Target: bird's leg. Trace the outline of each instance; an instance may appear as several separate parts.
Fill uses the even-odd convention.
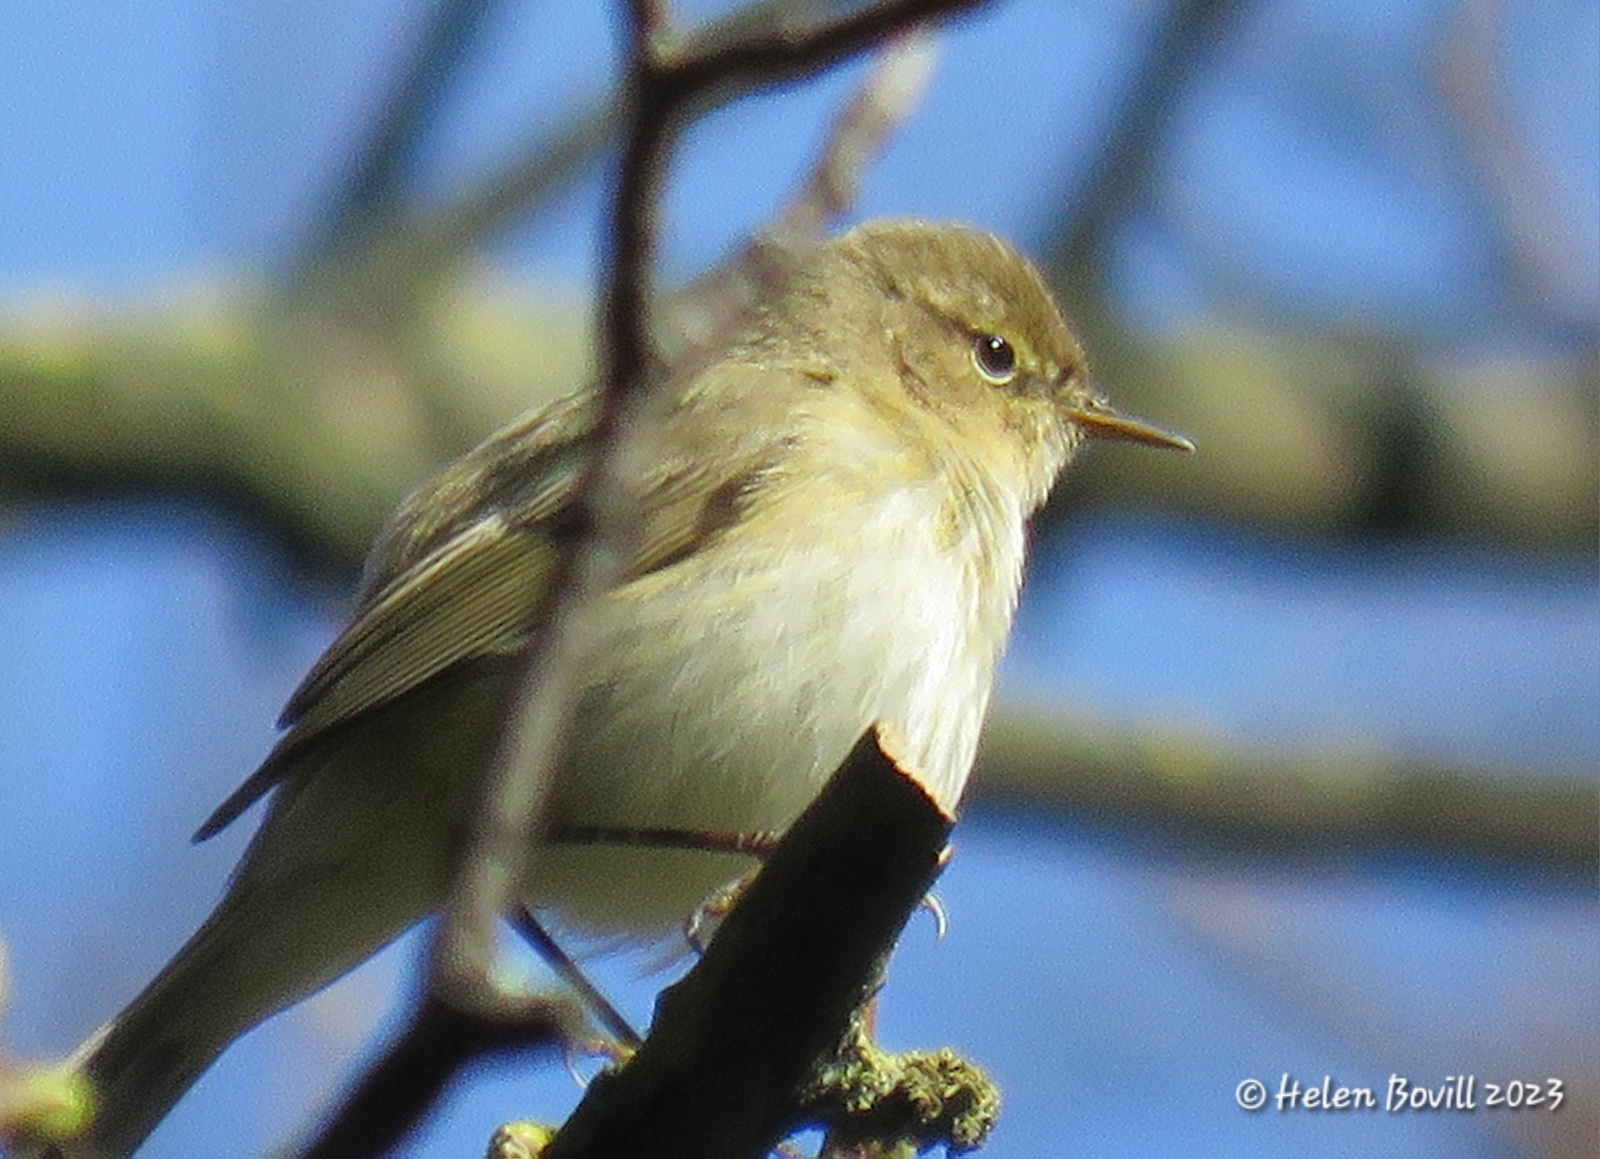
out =
[[[715,929],[742,896],[758,871],[752,871],[719,887],[688,916],[683,925],[683,938],[690,948],[697,956],[703,956]]]
[[[929,913],[935,923],[935,941],[943,941],[948,929],[948,916],[943,904],[938,895],[930,892],[923,897],[918,907]]]
[[[613,1039],[623,1055],[631,1055],[642,1044],[642,1039],[618,1010],[553,938],[528,908],[523,905],[511,916],[512,925],[546,963],[578,996]],[[601,1052],[617,1057],[619,1051],[603,1046]]]

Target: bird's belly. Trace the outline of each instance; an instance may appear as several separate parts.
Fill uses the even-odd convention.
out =
[[[846,574],[820,554],[788,558],[780,568],[660,579],[630,586],[606,601],[587,626],[587,682],[550,812],[552,826],[668,830],[718,835],[784,830],[810,801],[857,740],[877,720],[892,724],[908,737],[910,754],[936,797],[953,809],[972,759],[989,689],[993,651],[972,648],[960,629],[972,619],[968,593],[926,571],[937,563],[902,549],[880,567],[857,565]],[[541,847],[532,877],[532,899],[586,930],[641,933],[675,926],[720,885],[754,868],[750,858],[603,844],[579,847],[568,843]],[[714,610],[687,605],[688,593]]]

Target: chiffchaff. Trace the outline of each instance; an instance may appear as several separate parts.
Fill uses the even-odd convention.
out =
[[[1082,354],[1039,275],[1003,241],[969,228],[886,221],[862,226],[806,255],[719,355],[686,381],[670,383],[626,436],[616,470],[637,511],[635,551],[619,583],[589,603],[577,626],[586,660],[571,740],[550,798],[549,826],[738,833],[783,829],[871,724],[888,722],[908,741],[905,757],[937,801],[953,810],[964,789],[1022,577],[1027,522],[1084,439],[1099,436],[1186,448],[1186,441],[1116,412],[1092,393]],[[260,769],[199,831],[209,837],[276,785],[266,818],[215,912],[147,989],[84,1050],[101,1102],[84,1154],[126,1155],[234,1037],[341,975],[442,904],[552,563],[552,538],[582,470],[597,402],[592,391],[564,400],[497,433],[406,501],[372,549],[355,616],[288,702],[282,738]],[[642,939],[674,928],[718,885],[750,868],[733,854],[547,842],[524,896],[582,930]]]

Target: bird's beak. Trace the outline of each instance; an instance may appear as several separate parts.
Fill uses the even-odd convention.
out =
[[[1086,435],[1097,438],[1140,443],[1150,446],[1192,452],[1196,449],[1187,437],[1163,429],[1138,418],[1118,411],[1102,398],[1093,395],[1083,403],[1068,410],[1068,418],[1084,427]]]

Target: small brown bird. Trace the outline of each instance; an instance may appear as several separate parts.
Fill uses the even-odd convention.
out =
[[[577,628],[586,663],[571,741],[552,791],[552,825],[745,833],[785,828],[874,721],[895,725],[933,796],[952,810],[963,793],[1022,577],[1027,521],[1086,438],[1114,438],[1188,449],[1187,441],[1116,412],[1093,393],[1082,353],[1037,272],[1005,243],[974,228],[876,221],[815,248],[705,368],[668,385],[628,433],[616,469],[638,513],[634,553],[619,583],[586,606]],[[553,560],[552,538],[584,465],[596,396],[586,391],[506,427],[406,500],[372,549],[354,617],[291,698],[281,720],[287,731],[261,767],[199,831],[209,837],[271,791],[267,815],[217,909],[149,987],[83,1049],[100,1108],[88,1135],[67,1154],[128,1155],[202,1071],[244,1030],[337,978],[442,904]],[[676,928],[715,887],[751,867],[731,854],[562,843],[540,849],[524,897],[580,930],[645,939]]]

